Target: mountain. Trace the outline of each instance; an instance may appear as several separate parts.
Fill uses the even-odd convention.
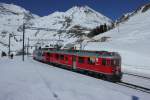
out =
[[[51,31],[47,32],[45,31],[41,31],[35,32],[35,36],[36,34],[37,38],[39,38],[43,37],[44,38],[54,38],[58,39],[60,35],[60,37],[63,41],[64,39],[64,44],[71,42],[73,42],[77,40],[81,35],[86,35],[89,30],[94,28],[103,24],[107,24],[109,27],[112,23],[112,20],[111,20],[105,16],[95,11],[87,6],[82,7],[78,7],[76,6],[70,9],[65,12],[55,12],[47,16],[42,17],[31,21],[32,25],[32,26],[37,27],[47,28],[51,29],[55,29],[58,31]],[[82,30],[79,32],[74,32],[77,30]],[[68,30],[65,32],[60,30]]]
[[[8,51],[8,41],[9,33],[17,35],[22,35],[22,26],[24,21],[26,23],[26,27],[37,27],[35,28],[40,30],[35,30],[27,29],[25,30],[25,34],[26,38],[28,38],[28,37],[34,41],[30,41],[30,45],[34,45],[38,43],[41,45],[45,45],[56,44],[58,43],[58,41],[54,41],[54,39],[59,39],[61,38],[62,42],[61,40],[62,45],[75,42],[76,41],[82,36],[86,36],[86,35],[89,31],[97,26],[104,24],[107,24],[108,26],[112,24],[112,20],[111,20],[105,16],[87,6],[81,7],[76,7],[78,6],[73,7],[65,12],[55,12],[47,16],[39,17],[37,15],[33,14],[29,11],[28,11],[21,7],[11,4],[0,3],[0,17],[1,15],[0,24],[0,42],[1,50]],[[17,36],[13,36],[11,39],[11,48],[13,51],[22,49],[22,37]],[[53,39],[53,41],[41,41],[41,39]],[[42,30],[38,29],[40,28],[45,28]],[[27,39],[26,40],[26,45],[27,43]]]
[[[150,4],[148,4],[141,7],[137,10],[127,14],[125,15],[129,17],[125,17],[121,20],[116,21],[118,22],[117,26],[113,29],[109,31],[99,35],[95,36],[93,39],[97,41],[104,41],[105,39],[105,42],[92,42],[87,44],[85,48],[87,49],[100,50],[106,50],[119,52],[121,54],[122,58],[123,69],[127,68],[128,67],[131,69],[136,69],[136,71],[140,71],[140,68],[146,70],[144,71],[149,73],[150,71],[150,51],[149,53],[150,48],[149,43],[150,45]],[[83,43],[86,44],[86,43],[87,42]],[[138,68],[139,70],[137,70]]]
[[[30,12],[21,7],[17,6],[13,4],[10,4],[0,3],[0,52],[1,50],[6,51],[8,51],[8,42],[9,34],[16,35],[23,35],[21,34],[23,33],[18,31],[19,27],[21,27],[23,24],[23,22],[27,22],[33,19],[38,18],[38,16],[33,14]],[[21,38],[23,37],[15,36],[15,37],[13,36],[11,40],[11,44],[12,50],[17,50],[14,48],[16,48],[20,49],[21,47],[20,42],[21,44],[22,39]]]

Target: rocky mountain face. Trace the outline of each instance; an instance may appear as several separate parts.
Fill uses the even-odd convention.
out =
[[[12,4],[8,4],[0,3],[0,18],[1,16],[0,23],[0,50],[3,51],[1,50],[7,51],[9,34],[12,34],[11,41],[11,46],[14,51],[22,48],[22,36],[21,38],[22,32],[22,26],[24,22],[26,26],[26,27],[35,27],[35,30],[27,28],[26,31],[25,29],[25,34],[26,38],[35,39],[36,39],[36,41],[31,41],[30,43],[31,45],[35,45],[37,43],[41,43],[41,41],[37,41],[43,39],[61,39],[62,45],[63,45],[77,41],[81,36],[88,34],[89,30],[90,30],[100,25],[106,24],[111,26],[112,22],[112,20],[90,8],[87,6],[82,7],[78,7],[76,6],[70,9],[65,12],[55,12],[47,16],[40,17],[28,11],[21,7]],[[51,41],[44,41],[43,40],[41,45],[48,44],[55,44],[59,41],[55,41],[49,40]],[[16,35],[14,37],[13,33],[14,34]]]
[[[127,21],[128,20],[132,17],[136,15],[141,14],[147,12],[150,8],[150,3],[145,5],[144,5],[138,8],[134,11],[126,14],[123,14],[120,18],[116,20],[116,24],[122,23]]]

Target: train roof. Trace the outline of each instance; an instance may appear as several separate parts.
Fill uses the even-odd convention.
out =
[[[111,58],[117,58],[121,56],[116,52],[101,51],[96,51],[82,50],[76,50],[62,49],[48,48],[42,48],[42,50],[44,50],[46,52],[53,53],[66,54],[80,56],[91,56],[89,57],[93,56],[91,57],[96,57]]]

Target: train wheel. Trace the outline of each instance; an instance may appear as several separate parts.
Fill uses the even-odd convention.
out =
[[[115,79],[114,80],[113,76],[109,75],[105,75],[107,81],[113,82]]]

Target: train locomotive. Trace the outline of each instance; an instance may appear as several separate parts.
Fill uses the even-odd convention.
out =
[[[34,50],[33,55],[33,59],[46,63],[54,64],[56,65],[60,65],[68,69],[77,71],[81,71],[89,73],[94,73],[92,74],[98,75],[102,77],[104,77],[109,81],[120,81],[122,77],[121,66],[121,56],[116,52],[101,51],[97,51],[79,50],[64,50],[52,48],[42,48]]]

